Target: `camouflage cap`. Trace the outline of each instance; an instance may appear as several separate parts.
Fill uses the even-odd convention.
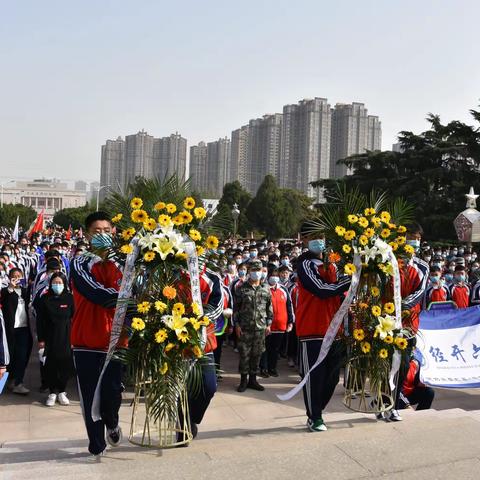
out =
[[[249,263],[249,268],[255,270],[261,270],[263,266],[263,265],[262,261],[258,260],[254,260],[250,262]]]

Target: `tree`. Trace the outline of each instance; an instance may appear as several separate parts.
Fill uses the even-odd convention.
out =
[[[233,231],[233,225],[232,210],[235,203],[239,207],[240,213],[238,221],[238,233],[243,236],[246,236],[248,231],[251,229],[251,225],[247,216],[247,210],[252,198],[250,194],[244,189],[238,181],[233,181],[235,182],[228,183],[224,186],[222,195],[217,210],[219,215],[229,219],[230,225],[230,231]]]
[[[58,225],[66,229],[71,225],[73,229],[77,229],[84,226],[86,217],[91,213],[96,212],[96,206],[93,202],[80,207],[72,208],[68,208],[62,209],[56,212],[53,218],[53,222]]]
[[[2,208],[0,208],[0,225],[6,227],[10,228],[14,228],[16,221],[18,215],[19,219],[19,226],[25,230],[29,228],[31,224],[35,219],[37,215],[36,211],[31,207],[20,204],[6,204],[4,203]]]
[[[465,195],[471,186],[480,190],[480,129],[455,120],[443,126],[438,116],[430,114],[427,119],[430,124],[430,129],[417,135],[409,131],[401,131],[398,138],[403,152],[368,152],[350,157],[341,162],[352,168],[354,172],[340,180],[349,189],[356,187],[363,193],[368,193],[374,190],[386,191],[391,197],[402,197],[415,206],[415,217],[425,230],[426,238],[432,240],[456,240],[453,220],[465,207]],[[320,180],[313,185],[326,187],[328,197],[336,182],[332,180]],[[470,110],[475,122],[480,122],[480,112]]]

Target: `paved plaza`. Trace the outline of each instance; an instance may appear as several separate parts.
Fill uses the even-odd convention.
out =
[[[40,478],[57,479],[130,479],[150,478],[203,479],[220,476],[241,479],[335,478],[340,479],[369,478],[408,479],[478,479],[480,468],[480,390],[437,390],[432,410],[421,412],[405,411],[403,422],[391,423],[378,422],[371,416],[348,411],[342,404],[343,389],[340,384],[325,416],[329,431],[315,434],[306,431],[302,396],[287,402],[278,401],[275,394],[286,391],[298,378],[282,359],[280,377],[263,380],[266,391],[237,393],[236,355],[229,347],[225,351],[224,378],[200,428],[199,436],[189,447],[162,451],[138,448],[124,441],[121,447],[110,451],[97,463],[92,461],[86,450],[87,442],[77,395],[71,382],[72,406],[48,408],[43,405],[44,395],[34,392],[29,397],[18,397],[6,392],[0,398],[0,480]],[[127,395],[121,410],[122,427],[126,433],[129,426],[131,396]],[[36,366],[31,365],[26,384],[36,389]]]

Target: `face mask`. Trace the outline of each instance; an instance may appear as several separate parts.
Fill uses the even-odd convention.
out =
[[[230,264],[229,263],[228,268],[229,273],[235,273],[236,269],[236,266],[232,264]]]
[[[223,249],[218,249],[218,254],[222,255],[225,254],[225,250]]]
[[[477,259],[477,255],[476,254],[472,254],[471,259],[473,261],[475,261]]]
[[[451,282],[453,279],[453,275],[449,273],[445,274],[445,279],[447,282]]]
[[[289,259],[282,259],[281,262],[282,265],[285,266],[289,266],[290,264],[290,263]]]
[[[406,243],[416,249],[420,248],[420,240],[416,239],[411,239],[413,240],[407,240],[407,242]]]
[[[458,252],[459,255],[463,255],[464,253],[464,249],[459,249]]]
[[[249,255],[247,252],[247,254],[243,254],[243,259],[245,260],[251,257]]]
[[[250,275],[250,278],[254,281],[260,281],[262,278],[262,272],[260,271],[251,271],[249,275]]]
[[[272,261],[272,266],[273,264],[276,268],[277,267],[279,266],[279,262],[278,261],[274,261],[273,263]]]
[[[258,254],[259,253],[255,251],[251,251],[249,254],[250,258],[256,258]]]
[[[272,286],[276,285],[278,282],[279,284],[280,278],[277,276],[271,276],[269,279],[269,284]]]
[[[261,279],[262,281],[266,280],[268,274],[267,273],[267,272],[262,271]]]
[[[437,276],[430,276],[430,279],[431,283],[436,284],[439,282],[439,277]]]
[[[430,262],[431,260],[431,256],[427,256],[425,258],[424,256],[424,260],[427,262]]]
[[[238,273],[239,278],[241,278],[245,277],[246,273],[246,271],[244,270],[239,270]]]
[[[62,284],[52,284],[51,288],[55,295],[60,295],[63,291],[64,289],[64,285]]]
[[[439,262],[433,262],[433,266],[438,267],[442,266],[441,265],[441,263]]]
[[[239,264],[243,263],[243,258],[236,258],[235,261],[237,265],[241,265]]]
[[[104,233],[97,233],[92,237],[91,242],[91,246],[96,249],[106,249],[112,246],[113,242],[112,236],[110,234]]]
[[[275,250],[275,254],[278,256],[282,255],[281,254],[280,250]]]
[[[467,256],[469,257],[465,257],[465,261],[468,262],[470,262],[472,258],[473,257]]]
[[[317,255],[321,253],[325,250],[325,240],[321,239],[316,239],[314,240],[310,240],[308,243],[308,248],[313,254],[317,254]]]
[[[280,280],[279,280],[282,285],[283,283],[283,285],[287,283],[288,279],[289,278],[280,278]]]
[[[457,255],[458,251],[457,250],[453,250],[452,253],[452,255]]]
[[[465,281],[465,275],[455,275],[454,279],[456,283],[460,283]]]

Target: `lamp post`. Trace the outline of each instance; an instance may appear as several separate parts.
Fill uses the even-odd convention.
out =
[[[238,225],[238,219],[240,214],[240,210],[238,209],[238,205],[235,203],[234,202],[233,208],[231,212],[233,220],[233,234],[234,238],[236,238]]]
[[[103,188],[107,188],[111,186],[109,185],[102,185],[104,186],[99,186],[97,190],[96,210],[97,212],[99,208],[99,196],[100,192]]]
[[[4,185],[6,185],[15,181],[13,180],[8,180],[10,181],[1,183],[1,193],[0,204],[0,208],[3,208],[4,198]]]

